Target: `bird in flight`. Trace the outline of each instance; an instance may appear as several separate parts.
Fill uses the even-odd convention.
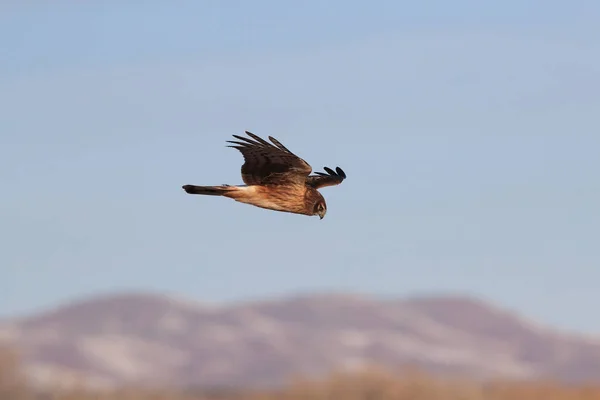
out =
[[[233,144],[228,146],[239,150],[244,158],[244,163],[241,168],[242,179],[245,185],[198,186],[189,184],[181,187],[189,194],[220,196],[227,197],[239,202],[248,204],[265,209],[311,216],[317,215],[322,219],[326,215],[327,206],[324,198],[318,189],[324,187],[338,185],[347,177],[342,169],[337,166],[335,171],[328,167],[324,167],[325,173],[317,172],[311,176],[312,167],[304,160],[294,154],[273,137],[269,136],[270,143],[250,132],[244,131],[249,137],[232,136],[240,141],[226,141]]]

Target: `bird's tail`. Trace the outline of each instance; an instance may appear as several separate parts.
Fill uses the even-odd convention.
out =
[[[189,194],[203,195],[220,196],[224,196],[230,192],[235,190],[235,186],[203,186],[189,185],[185,185],[181,187]]]

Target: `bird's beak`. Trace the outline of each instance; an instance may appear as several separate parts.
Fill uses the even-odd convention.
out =
[[[324,217],[324,215],[320,214],[319,217],[321,221]]]

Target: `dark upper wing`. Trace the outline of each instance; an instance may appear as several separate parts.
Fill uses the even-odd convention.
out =
[[[276,184],[293,183],[303,183],[312,170],[311,166],[305,161],[291,152],[278,141],[270,136],[268,137],[273,144],[270,143],[250,132],[244,131],[252,139],[236,135],[232,135],[241,141],[226,141],[235,145],[228,146],[239,150],[243,155],[245,162],[242,166],[241,170],[243,182],[248,185]]]
[[[342,169],[336,166],[336,171],[334,171],[328,167],[324,167],[324,170],[328,173],[314,172],[318,175],[312,175],[307,177],[306,184],[316,189],[328,186],[332,186],[340,184],[345,178],[346,180],[346,175]]]

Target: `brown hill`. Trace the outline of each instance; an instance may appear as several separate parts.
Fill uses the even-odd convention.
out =
[[[410,364],[441,374],[458,374],[478,378],[530,379],[544,377],[572,381],[600,379],[600,339],[564,333],[538,325],[478,300],[464,297],[439,297],[383,300],[364,296],[318,294],[215,306],[185,301],[165,295],[145,294],[123,294],[92,298],[70,303],[54,310],[16,320],[0,323],[0,339],[16,345],[21,350],[26,370],[33,381],[42,384],[84,379],[89,384],[103,386],[134,384],[169,386],[244,386],[280,384],[293,375],[317,376],[338,369],[354,369],[374,364],[392,367]]]

